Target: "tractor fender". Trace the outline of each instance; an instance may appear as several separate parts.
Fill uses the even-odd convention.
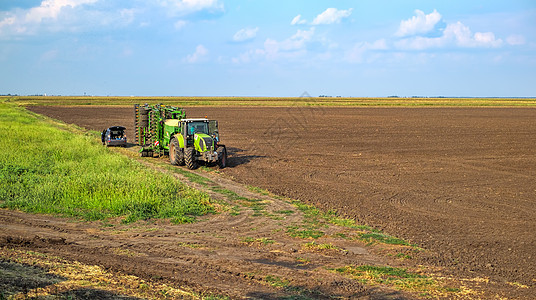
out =
[[[184,138],[183,138],[182,134],[178,133],[176,134],[171,135],[170,140],[171,141],[175,136],[178,140],[180,149],[181,148],[185,148],[184,142]]]

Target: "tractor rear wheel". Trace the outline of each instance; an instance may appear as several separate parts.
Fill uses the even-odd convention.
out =
[[[181,166],[185,164],[184,160],[184,156],[183,149],[180,148],[178,139],[174,137],[171,141],[170,143],[169,150],[169,155],[170,163],[173,165],[179,165]]]
[[[188,169],[192,170],[197,168],[198,166],[198,164],[195,155],[195,148],[191,147],[184,149],[184,160],[186,165]]]
[[[218,155],[218,165],[221,170],[227,166],[227,154],[226,147],[220,147],[217,149]]]

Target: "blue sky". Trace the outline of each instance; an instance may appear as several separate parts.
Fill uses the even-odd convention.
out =
[[[367,0],[353,1],[182,0],[0,0],[0,94],[108,95],[171,96],[299,96],[306,91],[311,95],[354,96],[463,96],[536,97],[536,0],[406,1]]]

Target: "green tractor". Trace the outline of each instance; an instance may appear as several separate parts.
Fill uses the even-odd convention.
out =
[[[217,164],[220,168],[226,167],[227,161],[227,151],[225,145],[220,144],[218,128],[218,124],[216,120],[210,120],[206,118],[186,118],[186,114],[181,108],[161,105],[134,104],[135,116],[135,143],[141,146],[141,156],[150,156],[168,154],[171,164],[176,165],[185,165],[190,169],[195,169],[202,163],[209,165],[213,165]]]

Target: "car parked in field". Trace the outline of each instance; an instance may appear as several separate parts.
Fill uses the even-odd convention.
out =
[[[122,126],[113,126],[103,130],[101,134],[101,138],[103,145],[110,146],[126,146],[127,140],[126,134],[125,132],[126,128]]]

